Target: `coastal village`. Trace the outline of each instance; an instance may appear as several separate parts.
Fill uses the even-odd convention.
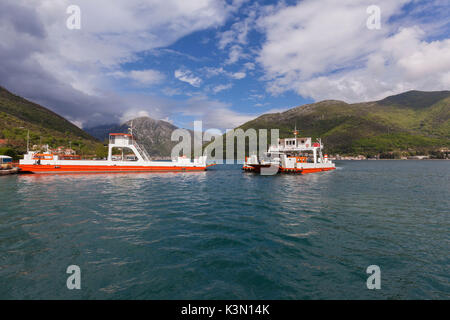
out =
[[[380,160],[413,160],[450,159],[450,148],[441,148],[440,150],[426,154],[417,154],[413,155],[406,152],[393,152],[381,153],[372,157],[364,155],[353,155],[329,154],[329,160]],[[52,147],[47,144],[43,145],[38,145],[34,144],[30,149],[39,152],[45,152],[62,157],[80,157],[75,150],[67,146]],[[0,139],[0,148],[6,148],[10,145],[8,139]],[[120,154],[114,154],[112,159],[117,160],[123,156]],[[165,157],[158,157],[154,160],[170,160],[169,156]],[[83,158],[94,158],[97,156],[93,154],[94,155],[83,155]],[[19,159],[13,159],[16,161]]]
[[[338,154],[334,155],[330,155],[330,160],[429,160],[433,159],[450,160],[450,149],[446,148],[443,148],[438,151],[432,152],[427,155],[423,155],[419,154],[415,155],[407,155],[403,153],[399,152],[392,152],[379,154],[374,157],[368,157],[364,155],[340,155]]]

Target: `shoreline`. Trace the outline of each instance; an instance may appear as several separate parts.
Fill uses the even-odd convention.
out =
[[[437,161],[435,160],[444,161],[449,161],[450,159],[336,159],[330,158],[330,160],[335,161]]]

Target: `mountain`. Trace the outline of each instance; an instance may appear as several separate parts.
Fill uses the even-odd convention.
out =
[[[244,129],[279,129],[281,138],[291,136],[296,124],[301,136],[321,137],[328,153],[373,155],[400,152],[412,154],[434,152],[443,148],[450,148],[450,91],[437,91],[431,92],[409,91],[398,95],[394,95],[378,101],[348,104],[342,101],[330,100],[299,106],[281,113],[265,114],[238,127]],[[25,153],[27,132],[30,131],[30,145],[42,143],[53,147],[70,145],[80,154],[104,154],[105,150],[99,140],[104,142],[110,132],[128,132],[131,121],[118,125],[105,125],[89,128],[84,131],[62,117],[44,107],[13,94],[0,86],[0,148],[5,145],[16,154]],[[132,119],[135,136],[155,158],[169,156],[173,147],[177,142],[171,142],[171,134],[177,127],[165,121],[152,119],[148,117]],[[4,147],[0,151],[4,153]]]
[[[450,91],[423,92],[419,91],[409,91],[404,93],[388,97],[379,101],[349,104],[342,101],[330,100],[299,106],[281,113],[265,114],[238,127],[245,130],[251,128],[257,129],[264,128],[269,129],[276,128],[280,129],[280,137],[291,137],[295,124],[301,136],[321,137],[328,153],[373,155],[393,152],[426,153],[450,147]]]
[[[93,127],[89,127],[84,129],[87,133],[99,140],[105,143],[107,143],[108,137],[109,137],[109,133],[128,133],[128,128],[123,125],[115,124],[103,124],[105,125],[100,125]]]
[[[171,142],[171,134],[177,127],[168,122],[161,120],[155,120],[149,117],[140,117],[126,122],[121,125],[114,125],[114,124],[98,126],[86,129],[87,132],[101,141],[105,141],[108,137],[109,133],[117,132],[118,133],[127,133],[132,124],[133,128],[133,132],[140,144],[144,146],[152,158],[153,157],[166,157],[170,156],[172,148],[179,142]]]
[[[88,154],[94,154],[96,148],[100,145],[99,141],[64,118],[44,107],[13,94],[4,88],[0,86],[0,137],[2,144],[9,148],[11,152],[20,154],[26,152],[26,142],[28,130],[30,134],[30,145],[42,143],[43,144],[48,144],[52,147],[73,145],[71,147],[81,153]]]

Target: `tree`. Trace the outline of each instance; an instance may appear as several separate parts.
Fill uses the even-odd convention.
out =
[[[1,147],[0,150],[0,155],[6,155],[11,157],[15,160],[18,160],[19,158],[18,154],[17,153],[14,149],[7,147]]]
[[[96,148],[95,152],[97,157],[98,158],[102,158],[102,159],[107,157],[108,153],[108,148],[104,146],[99,144]]]

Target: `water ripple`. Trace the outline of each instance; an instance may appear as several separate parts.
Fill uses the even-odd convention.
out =
[[[262,176],[242,173],[238,166],[218,166],[208,172],[194,173],[63,175],[25,175],[0,177],[4,192],[0,197],[0,298],[43,299],[115,298],[120,299],[336,299],[349,298],[404,299],[427,298],[448,299],[450,290],[448,253],[450,245],[449,196],[450,163],[443,161],[367,161],[363,162],[341,162],[337,171],[300,176],[296,175]],[[366,266],[377,263],[382,269],[383,289],[375,293],[365,289]],[[82,268],[82,290],[75,292],[65,289],[66,276],[65,269],[73,263]]]

